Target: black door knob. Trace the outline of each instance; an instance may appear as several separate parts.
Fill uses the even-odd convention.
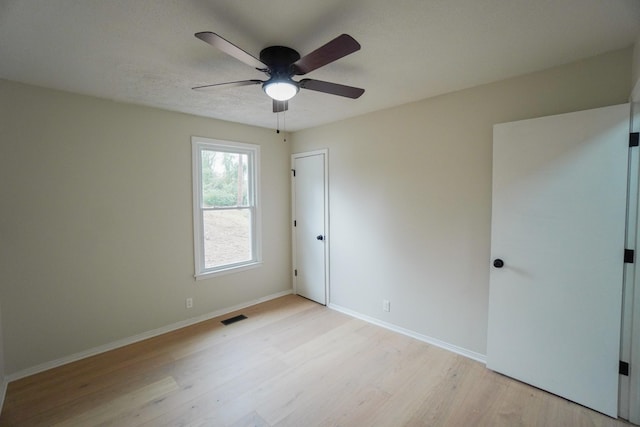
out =
[[[324,240],[324,236],[323,235],[319,235],[315,238],[320,241]]]
[[[496,268],[502,268],[504,265],[504,261],[500,259],[495,259],[493,262],[493,266]]]

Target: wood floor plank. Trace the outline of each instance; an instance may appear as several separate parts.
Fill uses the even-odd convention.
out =
[[[171,392],[179,389],[177,383],[170,377],[166,377],[159,381],[148,385],[133,392],[125,394],[117,398],[93,408],[76,416],[69,418],[62,422],[53,425],[57,427],[69,427],[93,425],[100,425],[113,418],[115,414],[126,410],[132,406],[137,406],[143,403],[161,398]]]
[[[262,360],[273,361],[272,355],[267,352],[260,352],[251,358],[247,358],[242,361],[236,361],[242,366],[228,366],[214,372],[210,372],[203,376],[193,375],[176,383],[180,387],[159,401],[147,401],[143,405],[130,407],[128,411],[123,411],[111,419],[107,425],[119,426],[126,425],[139,425],[160,418],[166,418],[177,412],[185,405],[192,405],[194,400],[204,395],[218,395],[225,389],[224,385],[228,383],[232,384],[242,380],[242,375],[255,369],[268,370],[265,372],[272,372],[277,369],[277,361],[260,365]],[[214,399],[219,400],[219,396]]]
[[[272,376],[284,371],[289,367],[281,361],[276,359],[272,359],[239,375],[232,380],[202,394],[198,394],[195,398],[184,400],[177,406],[173,407],[169,410],[156,413],[154,418],[142,425],[146,427],[162,427],[204,424],[217,425],[226,425],[231,424],[241,419],[249,413],[254,412],[252,405],[241,406],[234,412],[231,407],[238,397],[267,380]],[[213,423],[214,419],[219,421],[219,424]]]
[[[15,413],[22,413],[33,415],[33,409],[36,405],[41,412],[55,409],[71,404],[76,400],[89,398],[93,394],[112,387],[118,387],[123,380],[123,373],[126,372],[126,383],[132,383],[134,378],[148,376],[149,372],[156,371],[164,375],[163,368],[174,361],[163,354],[155,357],[147,357],[124,364],[118,364],[118,369],[101,369],[102,364],[96,364],[101,367],[83,376],[67,376],[65,371],[59,374],[65,381],[53,383],[46,381],[38,387],[28,387],[34,389],[29,393],[23,393],[19,398],[15,397],[9,402],[5,402],[5,409],[3,409],[3,417],[13,417]],[[56,394],[51,394],[50,389],[58,390]]]
[[[480,363],[337,312],[302,298],[291,295],[251,307],[10,383],[0,419],[0,426],[138,426],[153,427],[186,426],[270,426],[566,426],[612,427],[629,425],[488,370]],[[243,313],[248,319],[224,327],[219,320]]]
[[[234,423],[229,426],[231,427],[270,427],[268,423],[261,418],[254,410],[251,413]]]
[[[413,364],[413,374],[406,383],[393,389],[391,398],[385,404],[381,406],[377,412],[372,425],[382,425],[386,426],[397,425],[408,425],[416,413],[423,412],[422,417],[430,418],[433,414],[446,409],[448,397],[444,395],[440,385],[446,380],[457,356],[445,354],[443,350],[425,345],[425,353],[430,354],[426,362]],[[455,388],[452,383],[451,388]]]

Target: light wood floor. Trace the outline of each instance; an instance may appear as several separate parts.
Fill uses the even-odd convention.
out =
[[[336,312],[299,297],[288,296],[239,311],[249,318],[225,327],[215,319],[13,382],[9,385],[0,423],[4,426],[294,426],[619,426],[626,424],[487,370],[482,364]]]

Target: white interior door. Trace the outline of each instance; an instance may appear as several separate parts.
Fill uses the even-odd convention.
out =
[[[318,151],[310,153],[294,154],[292,160],[294,173],[293,182],[293,210],[294,226],[293,230],[294,242],[294,289],[297,294],[322,304],[327,305],[327,254],[328,250],[327,221],[327,184],[326,151]]]
[[[487,352],[487,367],[614,417],[618,409],[618,374],[627,177],[629,106],[628,104],[504,124],[494,126],[492,234],[489,316]],[[495,266],[497,258],[504,262],[501,268]]]

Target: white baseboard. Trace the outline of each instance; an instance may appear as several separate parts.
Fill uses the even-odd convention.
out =
[[[9,375],[5,378],[5,385],[4,390],[6,390],[6,385],[10,382],[41,372],[73,362],[115,349],[192,325],[235,311],[264,302],[287,295],[292,294],[292,290],[287,290],[243,303],[235,306],[229,307],[178,322],[159,328],[96,347],[51,361],[28,368]],[[4,395],[2,395],[2,402],[4,401]]]
[[[327,306],[332,309],[381,327],[416,339],[466,357],[479,362],[486,364],[486,356],[482,354],[460,347],[450,344],[432,337],[427,336],[372,317],[360,313],[332,303]]]

